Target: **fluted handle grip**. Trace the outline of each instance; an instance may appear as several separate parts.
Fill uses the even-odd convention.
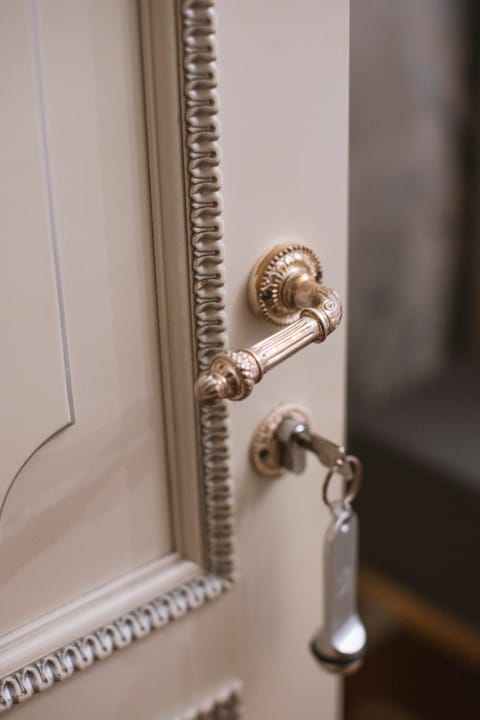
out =
[[[224,399],[235,400],[243,400],[251,393],[255,384],[259,382],[265,373],[312,342],[321,342],[338,327],[342,316],[341,302],[336,292],[318,283],[318,307],[301,310],[299,319],[288,326],[248,348],[225,352],[218,355],[212,361],[209,372],[198,379],[196,388],[197,398],[203,404],[213,405]]]

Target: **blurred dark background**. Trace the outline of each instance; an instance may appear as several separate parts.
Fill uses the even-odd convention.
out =
[[[467,0],[353,0],[351,10],[350,300],[349,313],[349,449],[365,461],[365,483],[357,502],[361,536],[361,605],[370,638],[370,652],[363,670],[346,682],[346,720],[479,720],[480,712],[480,3]]]

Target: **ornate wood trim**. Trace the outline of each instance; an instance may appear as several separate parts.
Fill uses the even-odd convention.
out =
[[[221,690],[208,698],[200,705],[172,718],[171,720],[240,720],[241,716],[241,701],[242,685],[238,682],[232,682]]]
[[[109,657],[115,652],[129,646],[133,641],[138,640],[182,617],[191,610],[198,608],[220,595],[223,591],[223,584],[220,578],[212,575],[206,575],[194,579],[142,605],[43,657],[0,679],[0,712],[4,712],[16,704],[24,702],[32,697],[35,693],[45,691],[79,671],[88,668],[95,662]]]
[[[224,255],[219,140],[217,59],[215,34],[216,24],[214,0],[184,0],[182,4],[182,27],[183,71],[182,94],[184,125],[189,229],[191,244],[197,369],[199,374],[207,371],[214,356],[226,348],[225,294],[223,265]],[[229,456],[226,402],[214,408],[202,407],[199,412],[206,518],[208,570],[232,580],[234,565],[232,489],[228,464]]]
[[[226,348],[221,184],[219,166],[219,140],[214,0],[177,0],[180,42],[180,73],[186,206],[191,259],[191,285],[193,292],[193,316],[196,371],[206,371],[214,354]],[[198,412],[203,493],[206,552],[205,569],[195,577],[11,673],[0,678],[0,712],[5,711],[66,679],[81,670],[180,618],[219,596],[231,586],[234,576],[233,494],[229,470],[227,410],[225,404],[212,408],[201,408]],[[182,715],[182,719],[214,720],[218,718],[233,720],[240,717],[238,684],[229,687],[192,714]]]

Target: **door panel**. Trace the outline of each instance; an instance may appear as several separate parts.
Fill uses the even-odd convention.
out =
[[[338,682],[318,668],[307,647],[322,618],[321,539],[328,519],[322,504],[319,472],[312,462],[306,474],[271,482],[256,476],[249,462],[249,443],[256,424],[281,400],[307,407],[316,430],[339,442],[343,431],[345,327],[272,371],[243,403],[207,407],[195,401],[194,380],[223,348],[247,346],[275,330],[252,315],[245,300],[248,275],[259,255],[275,243],[294,238],[311,245],[320,254],[329,282],[346,298],[348,3],[331,0],[215,2],[211,0],[34,0],[21,6],[28,33],[29,74],[40,79],[40,106],[44,119],[49,172],[29,192],[39,194],[50,181],[61,293],[54,282],[57,338],[62,339],[61,308],[71,368],[74,423],[39,448],[16,479],[0,517],[0,565],[7,575],[0,613],[0,707],[24,720],[60,717],[169,720],[187,718],[308,720],[319,715],[331,720],[338,714]],[[33,281],[51,287],[56,276],[38,272]]]
[[[10,630],[150,560],[160,558],[174,549],[169,507],[160,379],[160,364],[142,82],[139,19],[133,2],[49,2],[6,4],[25,37],[24,50],[19,46],[9,54],[28,58],[23,89],[25,109],[4,100],[11,112],[32,119],[32,127],[19,127],[3,140],[11,147],[43,145],[36,174],[12,168],[14,199],[21,215],[11,229],[9,244],[20,253],[16,266],[2,265],[13,294],[24,267],[31,268],[23,322],[14,309],[14,331],[22,332],[23,344],[12,344],[12,374],[24,391],[19,396],[14,386],[8,408],[28,420],[24,431],[17,430],[20,418],[10,432],[23,438],[23,458],[16,452],[16,465],[24,464],[14,481],[2,511],[0,568],[7,585],[3,592],[0,631]],[[72,400],[75,416],[70,427],[39,447],[51,434],[69,422],[52,241],[58,243],[59,273],[68,342]],[[30,184],[26,198],[41,207],[50,192],[51,228],[44,219],[44,238],[39,245],[35,216],[27,233],[22,219],[26,207],[20,200],[25,175]],[[51,413],[34,423],[23,395],[32,386],[41,390],[45,397],[32,396],[33,410],[47,408]],[[16,62],[3,63],[9,93],[18,93]],[[27,360],[34,371],[17,374],[15,366]],[[6,486],[12,480],[12,468],[6,468],[1,479]],[[31,592],[32,578],[37,578],[36,593]],[[10,17],[1,24],[7,34]],[[45,295],[46,312],[38,303]]]
[[[41,120],[38,115],[34,49],[31,44],[30,26],[26,3],[8,2],[3,5],[3,21],[0,29],[1,37],[0,86],[5,89],[1,119],[1,142],[2,254],[1,310],[2,342],[2,372],[0,380],[0,432],[2,439],[0,474],[0,497],[4,498],[13,480],[34,451],[52,435],[72,422],[72,411],[69,399],[67,359],[64,355],[65,334],[61,322],[61,308],[62,300],[57,282],[55,240],[51,219],[48,178],[46,173]]]

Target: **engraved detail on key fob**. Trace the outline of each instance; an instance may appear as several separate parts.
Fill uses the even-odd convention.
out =
[[[308,413],[302,408],[284,404],[274,409],[257,428],[251,444],[251,460],[258,473],[269,478],[278,478],[287,471],[299,474],[304,471],[306,463],[306,451],[310,450],[327,470],[322,487],[322,498],[332,517],[324,537],[324,620],[322,628],[311,641],[310,647],[315,657],[327,671],[348,675],[353,673],[361,666],[366,650],[366,631],[357,610],[358,521],[351,505],[360,487],[362,479],[362,466],[359,459],[346,453],[344,448],[310,431]],[[340,476],[341,488],[340,497],[332,497],[332,487],[335,476]]]

